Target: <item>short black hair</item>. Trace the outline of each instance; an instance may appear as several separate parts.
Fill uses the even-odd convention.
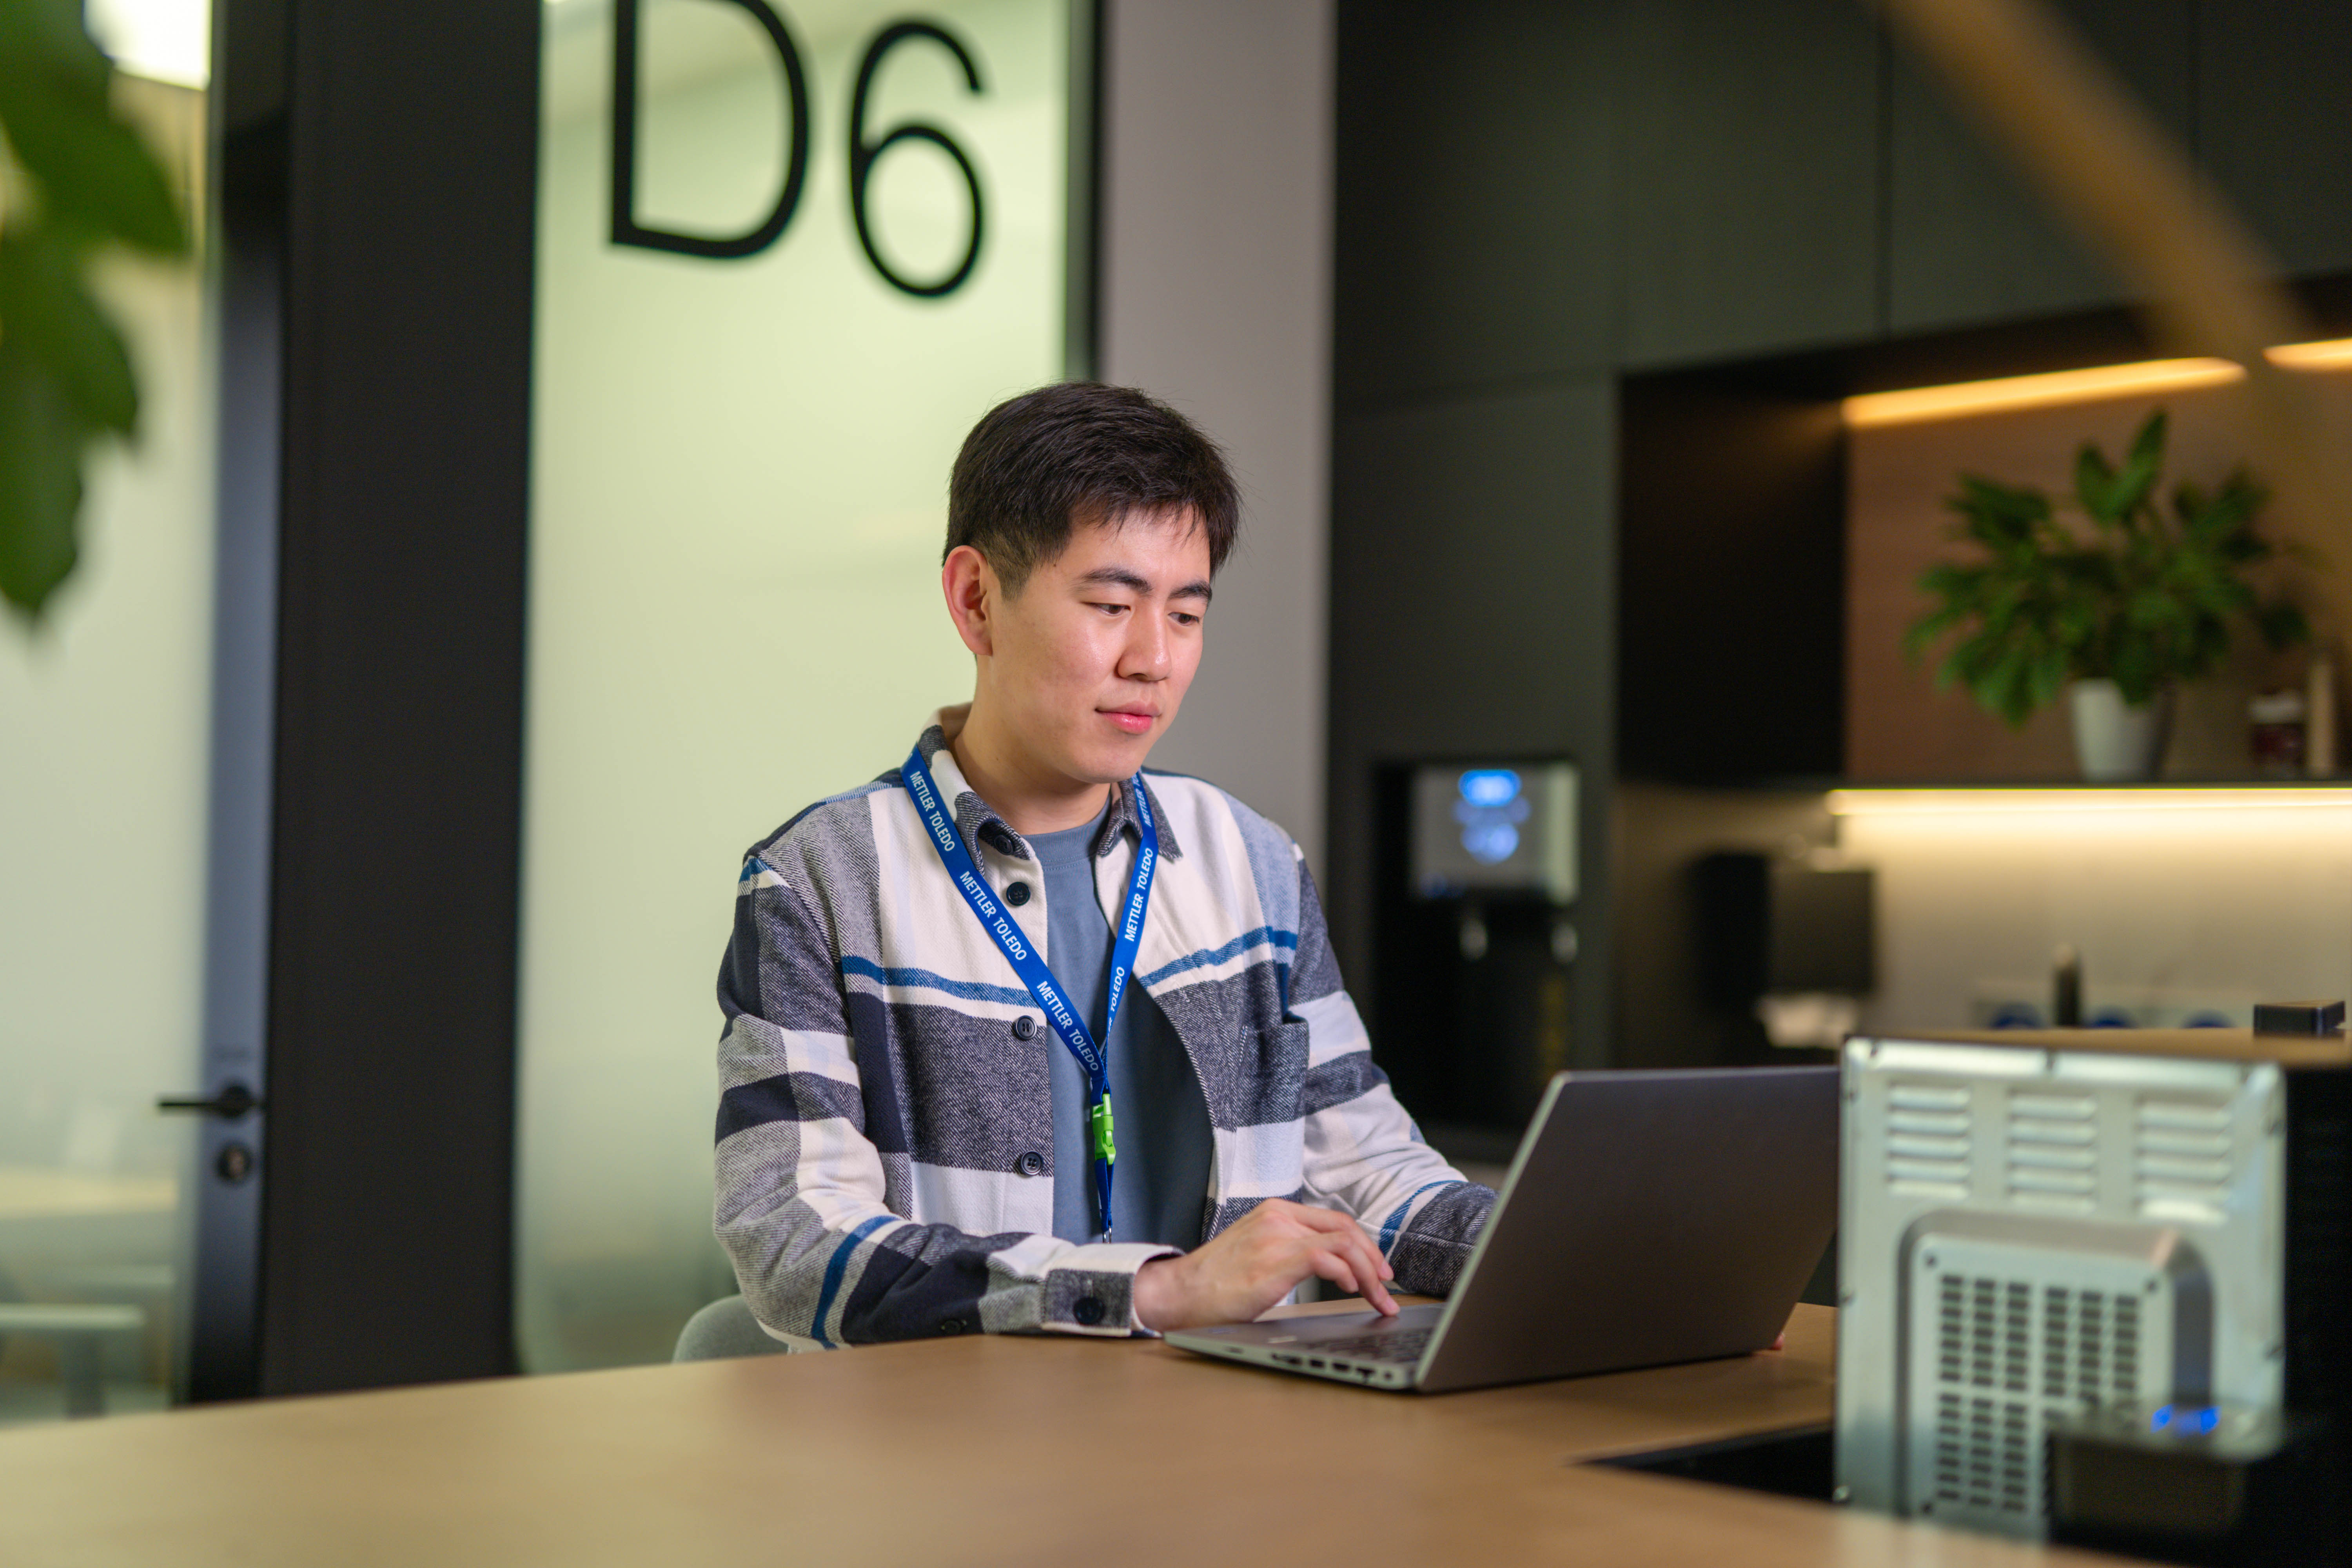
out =
[[[1086,382],[1050,384],[1009,399],[991,410],[968,434],[950,478],[945,554],[970,544],[986,558],[1009,593],[1017,594],[1031,572],[1063,552],[1076,523],[1118,523],[1135,515],[1192,510],[1207,538],[1213,574],[1232,550],[1238,526],[1239,491],[1220,446],[1181,414],[1139,390]]]

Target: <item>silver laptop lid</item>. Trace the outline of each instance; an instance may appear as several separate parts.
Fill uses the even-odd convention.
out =
[[[1805,1068],[1562,1073],[1553,1080],[1415,1375],[1416,1385],[1432,1392],[1746,1353],[1773,1342],[1824,1251],[1835,1227],[1839,1134],[1836,1068]]]

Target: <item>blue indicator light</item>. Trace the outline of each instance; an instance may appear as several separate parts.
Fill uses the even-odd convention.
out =
[[[1465,772],[1459,780],[1458,790],[1463,800],[1473,805],[1491,807],[1503,805],[1517,798],[1521,789],[1521,780],[1515,771],[1506,769],[1483,769]]]
[[[2175,1412],[2174,1405],[2166,1405],[2156,1410],[2151,1415],[2151,1432],[2162,1432],[2171,1424]]]
[[[2217,1429],[2219,1422],[2219,1413],[2217,1408],[2208,1407],[2199,1412],[2196,1418],[2198,1431],[2201,1434],[2210,1434]]]
[[[1507,820],[1493,820],[1475,823],[1465,828],[1462,837],[1463,847],[1482,864],[1494,865],[1508,858],[1518,847],[1519,835],[1516,826]]]

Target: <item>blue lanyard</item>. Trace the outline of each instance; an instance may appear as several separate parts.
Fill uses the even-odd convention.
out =
[[[1115,1152],[1107,1058],[1049,970],[992,894],[945,814],[918,746],[901,770],[901,777],[924,820],[929,837],[950,876],[984,929],[992,935],[1087,1077],[1090,1094],[1090,1142],[1105,1240],[1114,1237],[1111,1201]],[[1104,1035],[1107,1043],[1133,967],[1158,858],[1158,836],[1150,801],[1139,773],[1130,782],[1140,840],[1130,890],[1112,948]]]

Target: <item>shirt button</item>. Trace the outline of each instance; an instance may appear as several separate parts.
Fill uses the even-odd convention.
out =
[[[1105,1306],[1097,1297],[1085,1296],[1076,1300],[1073,1305],[1072,1313],[1076,1321],[1082,1325],[1090,1327],[1099,1325],[1105,1318]]]
[[[1011,1031],[1016,1038],[1026,1040],[1034,1037],[1036,1030],[1035,1021],[1026,1015],[1016,1017],[1011,1026]]]
[[[1031,896],[1031,889],[1028,883],[1015,881],[1009,884],[1004,890],[1005,902],[1016,907],[1025,905]]]
[[[940,1323],[938,1331],[943,1335],[958,1335],[964,1330],[964,1325],[961,1320],[950,1319]]]
[[[1034,1177],[1043,1173],[1045,1168],[1045,1157],[1038,1151],[1027,1151],[1021,1153],[1014,1162],[1014,1168],[1019,1174],[1025,1177]]]

